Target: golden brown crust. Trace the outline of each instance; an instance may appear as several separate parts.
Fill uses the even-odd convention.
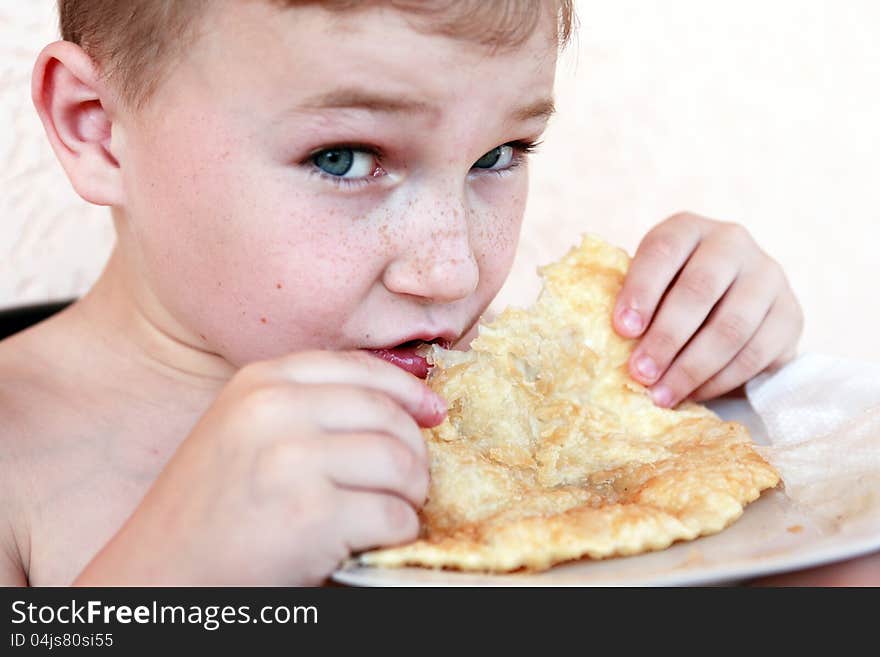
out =
[[[686,402],[673,411],[654,406],[645,388],[628,377],[627,362],[635,341],[620,338],[611,328],[611,312],[630,260],[624,252],[589,236],[559,262],[542,269],[545,289],[531,310],[508,309],[493,322],[482,326],[468,353],[433,349],[434,367],[428,383],[449,402],[449,415],[442,425],[424,432],[431,457],[431,488],[422,515],[422,538],[408,545],[362,554],[361,563],[379,566],[414,565],[488,571],[539,570],[580,557],[603,558],[665,548],[674,542],[720,531],[741,515],[743,507],[779,481],[778,473],[753,449],[746,428],[723,421],[701,405]]]

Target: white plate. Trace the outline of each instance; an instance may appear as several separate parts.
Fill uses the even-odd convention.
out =
[[[880,534],[877,530],[880,513],[880,500],[872,499],[870,509],[860,508],[859,517],[847,523],[844,518],[832,525],[817,522],[807,509],[799,509],[777,488],[747,506],[742,517],[718,534],[676,544],[664,550],[630,557],[613,558],[600,561],[583,560],[558,566],[542,573],[497,575],[413,568],[387,569],[354,566],[337,571],[332,578],[342,584],[362,586],[631,586],[728,584],[762,575],[799,569],[850,558],[880,549]],[[760,420],[745,400],[721,400],[708,405],[724,418],[741,422],[748,426],[756,443],[766,445],[766,433]]]

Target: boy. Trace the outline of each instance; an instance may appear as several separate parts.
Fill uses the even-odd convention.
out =
[[[413,539],[427,487],[426,452],[418,429],[442,421],[445,404],[422,383],[426,364],[413,352],[421,341],[459,342],[501,286],[512,261],[526,197],[526,159],[551,113],[556,50],[572,24],[569,2],[311,2],[244,0],[181,3],[168,0],[61,0],[63,41],[48,45],[36,62],[32,95],[50,141],[77,192],[88,202],[110,206],[119,240],[101,278],[84,298],[53,319],[0,344],[0,481],[3,503],[0,579],[5,584],[312,584],[321,582],[351,552]],[[656,227],[640,246],[613,320],[621,334],[643,337],[630,367],[662,406],[719,395],[792,356],[801,327],[800,310],[778,266],[740,228],[682,214]]]

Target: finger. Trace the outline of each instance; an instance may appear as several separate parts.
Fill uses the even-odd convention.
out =
[[[398,440],[410,450],[423,464],[427,464],[427,451],[422,434],[415,420],[387,394],[376,390],[346,385],[323,384],[309,386],[307,405],[313,423],[323,431],[337,433],[349,433],[353,432],[383,434]]]
[[[362,489],[396,495],[405,499],[418,508],[425,503],[429,483],[428,466],[424,459],[403,443],[384,434],[343,434],[326,436],[321,442],[321,459],[325,474],[337,485],[352,489]]]
[[[789,350],[792,340],[792,327],[796,320],[797,310],[792,308],[790,303],[783,301],[776,301],[773,305],[756,333],[737,354],[727,366],[692,393],[691,397],[696,401],[702,401],[719,396],[743,384],[769,367]]]
[[[713,308],[735,280],[739,272],[740,261],[725,255],[717,241],[708,240],[700,245],[693,254],[668,292],[648,330],[630,358],[630,372],[635,379],[646,385],[654,384],[664,373],[685,345],[692,339],[711,312]]]
[[[723,369],[756,333],[765,319],[776,297],[777,291],[759,271],[739,277],[723,297],[704,325],[673,362],[659,381],[650,391],[657,406],[673,407]]]
[[[394,495],[342,489],[338,493],[337,515],[338,527],[343,539],[351,552],[358,552],[377,547],[395,545],[411,541],[417,538],[419,530],[419,520],[415,509],[403,499]]]
[[[661,223],[649,232],[642,240],[631,262],[621,290],[618,295],[613,316],[614,329],[622,336],[631,338],[639,336],[651,322],[654,313],[669,285],[697,247],[702,237],[700,219],[677,216]]]
[[[387,394],[408,412],[421,426],[428,427],[438,425],[445,418],[446,408],[444,400],[430,389],[423,381],[397,367],[370,354],[362,352],[325,352],[318,351],[298,353],[272,362],[276,371],[289,381],[306,384],[322,384],[339,383],[365,387]]]

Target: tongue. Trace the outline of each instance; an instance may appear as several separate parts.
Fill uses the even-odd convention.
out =
[[[410,373],[418,377],[423,379],[427,377],[429,367],[427,361],[424,357],[417,354],[418,345],[415,344],[411,345],[403,345],[390,349],[380,349],[368,350],[374,355],[393,364]]]

